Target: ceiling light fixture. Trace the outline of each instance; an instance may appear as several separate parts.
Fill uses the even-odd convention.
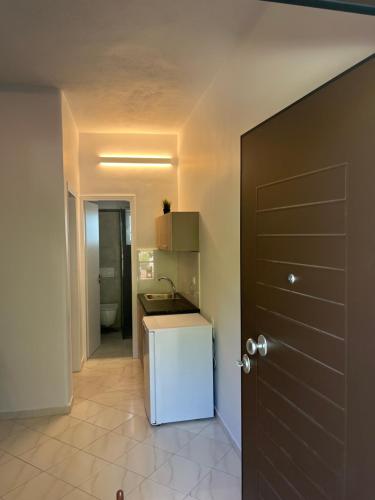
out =
[[[99,165],[105,167],[173,167],[173,160],[171,157],[163,156],[143,156],[139,155],[135,156],[115,155],[99,155]]]

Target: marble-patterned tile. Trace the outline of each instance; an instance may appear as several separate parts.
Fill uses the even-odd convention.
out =
[[[59,480],[48,474],[43,472],[26,483],[8,494],[4,498],[4,500],[57,500],[62,498],[72,490],[73,487],[64,482]]]
[[[81,420],[79,424],[67,429],[63,433],[58,435],[56,438],[73,446],[79,448],[84,448],[92,443],[101,437],[108,432],[104,429],[98,427]]]
[[[134,399],[130,399],[117,402],[112,405],[115,408],[137,415],[145,417],[146,415],[145,407],[143,398],[136,398]]]
[[[191,491],[191,495],[194,499],[201,500],[241,500],[241,480],[231,475],[215,470],[211,470],[205,478]]]
[[[241,479],[241,460],[237,453],[232,448],[217,464],[214,468],[235,476]]]
[[[127,497],[126,496],[126,500],[184,500],[184,495],[176,491],[154,482],[148,479],[147,479]]]
[[[196,462],[193,462],[177,455],[174,455],[170,460],[163,465],[155,472],[150,477],[150,479],[165,486],[179,491],[182,493],[187,494],[207,475],[210,470],[209,468]]]
[[[57,465],[48,470],[48,473],[76,487],[88,480],[91,476],[95,475],[109,463],[99,458],[82,451],[79,451],[71,457],[63,461]]]
[[[95,402],[88,400],[82,400],[81,398],[80,402],[72,407],[71,416],[83,420],[85,420],[98,414],[102,410],[106,409],[106,407]]]
[[[202,435],[209,438],[225,442],[226,443],[231,444],[231,441],[229,437],[223,427],[221,423],[216,419],[215,420],[205,427],[201,432]]]
[[[126,453],[116,460],[116,464],[126,468],[127,469],[146,477],[150,476],[154,472],[170,458],[171,454],[161,449],[141,443],[139,443],[127,453]]]
[[[0,466],[0,496],[2,496],[19,486],[25,483],[30,480],[35,476],[40,475],[40,470],[16,458],[12,458],[12,459],[1,465]]]
[[[115,496],[117,490],[121,489],[124,491],[125,497],[128,500],[128,494],[138,486],[143,481],[143,477],[133,472],[116,465],[110,464],[105,467],[97,474],[81,485],[80,488],[88,493],[101,500],[114,500]]]
[[[146,417],[135,415],[116,428],[115,427],[114,432],[128,437],[134,439],[138,441],[143,441],[147,438],[151,436],[156,429],[150,425]]]
[[[14,457],[11,455],[5,452],[0,450],[0,466],[13,459]]]
[[[21,419],[10,419],[8,420],[0,420],[0,441],[25,428],[24,424],[23,424]]]
[[[113,391],[111,392],[107,391],[105,392],[101,392],[92,397],[88,398],[91,400],[100,404],[102,404],[106,406],[114,406],[118,403],[128,400],[126,399],[130,399],[125,391]]]
[[[38,446],[26,452],[20,456],[21,459],[45,471],[51,467],[76,453],[77,449],[60,441],[48,437],[47,440]]]
[[[133,414],[128,413],[112,408],[105,408],[95,415],[87,419],[87,422],[91,423],[100,427],[110,430],[114,429],[127,420],[131,419]]]
[[[0,449],[9,453],[16,456],[20,456],[27,451],[41,444],[49,438],[45,435],[27,428],[23,428],[16,432],[12,433],[9,437],[4,439],[0,441]]]
[[[178,429],[172,426],[161,426],[156,429],[144,442],[145,444],[149,444],[160,448],[172,453],[175,453],[185,446],[190,441],[197,435],[188,431]]]
[[[205,428],[209,425],[212,420],[213,419],[203,419],[199,420],[194,420],[179,422],[173,423],[172,425],[177,428],[189,431],[190,432],[198,434],[198,433],[202,432],[204,428]]]
[[[45,434],[50,437],[55,437],[57,436],[66,430],[75,426],[79,424],[80,420],[73,418],[68,415],[56,415],[54,416],[38,417],[28,420],[28,426],[34,430]]]
[[[77,488],[73,490],[67,495],[62,498],[65,500],[97,500],[96,498],[81,490]]]
[[[97,440],[89,446],[85,448],[87,452],[110,462],[114,462],[121,456],[125,453],[131,450],[137,443],[137,442],[129,438],[110,432],[112,433],[108,433]]]
[[[230,445],[226,443],[208,438],[200,434],[196,436],[180,450],[178,451],[178,455],[182,456],[188,459],[213,468],[224,456],[230,449]]]

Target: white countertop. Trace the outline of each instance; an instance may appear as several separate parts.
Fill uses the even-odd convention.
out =
[[[143,321],[146,326],[148,330],[153,330],[173,328],[181,328],[203,326],[207,326],[211,324],[197,312],[192,314],[161,315],[157,316],[144,316]]]

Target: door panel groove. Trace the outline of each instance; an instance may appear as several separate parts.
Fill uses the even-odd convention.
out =
[[[291,425],[286,422],[272,411],[268,406],[264,405],[262,401],[259,401],[259,406],[262,412],[267,412],[271,417],[271,419],[265,419],[265,422],[274,420],[278,426],[282,428],[290,437],[286,436],[285,441],[295,441],[297,445],[304,448],[304,453],[310,456],[310,461],[318,461],[321,467],[322,467],[333,477],[338,477],[342,471],[342,463],[337,467],[332,467],[324,458],[321,454],[306,441],[299,436],[291,427]],[[272,433],[274,430],[274,425],[264,426],[264,431],[269,437],[273,441],[284,450],[288,453],[288,443],[286,446],[276,442],[272,437]],[[304,474],[310,477],[309,474],[314,466],[315,465],[310,463],[307,468],[307,470],[304,470]],[[301,468],[301,462],[296,466]],[[317,476],[321,478],[321,473]],[[293,455],[290,451],[289,455]]]
[[[334,404],[334,403],[318,394],[299,382],[299,380],[289,376],[273,364],[264,362],[260,367],[258,364],[258,376],[260,381],[263,381],[269,385],[276,391],[316,422],[330,434],[336,437],[340,442],[344,442],[344,414],[343,409]]]
[[[298,465],[294,463],[289,454],[269,437],[262,429],[258,429],[258,433],[261,439],[258,442],[258,449],[273,462],[273,466],[276,467],[289,483],[295,485],[294,488],[303,499],[316,500],[333,500],[335,497],[330,498],[315,484],[308,478]]]
[[[258,447],[258,449],[263,459],[266,463],[267,467],[263,466],[266,464],[260,464],[260,468],[262,471],[262,465],[265,474],[269,477],[272,472],[274,473],[274,477],[281,479],[284,487],[284,491],[287,490],[287,496],[284,496],[283,500],[305,500],[298,491],[293,485],[284,475],[277,466],[273,462],[269,456],[267,455],[265,451]],[[271,467],[271,471],[270,472],[269,467]]]
[[[271,182],[258,184],[256,188],[258,190],[268,187],[298,179],[305,177],[313,176],[327,171],[345,167],[347,166],[347,162],[342,162],[344,163],[340,163],[332,165],[328,165],[324,167],[317,169],[310,170],[302,173],[282,178]]]
[[[306,328],[311,330],[315,332],[326,336],[336,340],[339,342],[345,343],[345,339],[342,337],[333,334],[327,331],[318,328],[285,315],[276,311],[270,310],[264,307],[257,304],[256,307],[258,309],[266,312],[272,315],[280,317],[290,322],[295,324]]]
[[[312,207],[316,206],[325,205],[344,202],[347,199],[343,198],[336,198],[336,199],[320,201],[290,205],[282,206],[278,206],[270,208],[258,209],[256,211],[257,214],[272,212],[274,212],[284,210],[300,208],[307,207]]]
[[[257,258],[256,261],[259,262],[265,262],[275,264],[277,264],[295,266],[306,268],[311,268],[321,270],[334,271],[341,272],[345,272],[345,268],[328,266],[319,265],[315,265],[306,263],[289,261],[285,261],[272,259],[262,258]]]
[[[256,281],[256,285],[262,286],[270,288],[287,293],[288,293],[300,296],[318,301],[339,306],[345,307],[344,303],[326,299],[324,298],[311,295],[304,293],[299,292],[281,287],[265,283],[260,281]]]
[[[273,287],[267,287],[260,285],[255,285],[256,296],[256,306],[260,306],[268,310],[274,311],[283,315],[312,326],[321,330],[327,331],[338,336],[344,337],[345,331],[345,308],[341,305],[334,304],[304,296],[300,294],[291,294]]]
[[[347,233],[317,233],[313,232],[315,233],[257,233],[256,237],[259,238],[263,238],[286,237],[295,237],[299,238],[308,237],[322,237],[326,238],[345,237]]]
[[[306,360],[319,364],[321,367],[333,372],[337,375],[341,377],[345,376],[344,372],[339,370],[308,354],[275,337],[271,335],[268,331],[259,328],[259,333],[263,334],[266,338],[271,340],[276,344],[280,344],[285,348],[291,350],[297,354],[301,357],[306,358]],[[272,343],[268,348],[272,349]]]
[[[323,461],[334,471],[341,470],[343,466],[344,442],[340,440],[326,429],[318,422],[269,384],[261,378],[259,380],[259,402],[275,413],[277,411],[280,416],[280,419],[300,433],[304,441],[321,456]]]
[[[306,389],[310,391],[320,398],[326,401],[333,406],[339,411],[344,413],[345,408],[334,401],[309,385],[301,380],[297,377],[292,374],[276,363],[267,359],[262,363],[271,365],[279,371],[283,373],[288,377],[292,379]]]
[[[259,476],[264,484],[268,486],[267,487],[272,493],[275,500],[283,500],[272,486],[270,482],[267,479],[261,472],[258,472]],[[260,484],[260,493],[262,496],[262,484]]]
[[[344,339],[332,336],[303,324],[292,321],[288,318],[264,309],[257,307],[255,313],[255,326],[257,332],[265,332],[276,340],[291,347],[313,359],[317,360],[325,365],[334,369],[340,373],[344,373],[345,367],[345,344]]]
[[[284,422],[274,414],[271,410],[260,403],[259,407],[263,431],[273,442],[287,453],[291,460],[301,471],[322,493],[330,498],[337,496],[337,487],[340,475],[343,471],[334,470],[325,462],[319,454],[304,441]],[[298,460],[298,465],[295,461]]]

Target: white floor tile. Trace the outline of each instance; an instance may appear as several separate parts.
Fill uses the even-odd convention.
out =
[[[79,487],[81,489],[101,500],[114,500],[117,490],[122,489],[124,492],[126,500],[128,500],[127,494],[133,490],[142,482],[144,478],[137,474],[127,470],[119,466],[111,464],[107,466],[96,475]]]
[[[25,427],[22,423],[21,419],[17,420],[0,420],[0,441],[12,435],[12,434],[21,430]]]
[[[146,417],[135,415],[132,418],[126,421],[114,430],[114,432],[125,436],[129,437],[138,441],[143,441],[152,435],[155,429],[149,423]]]
[[[53,477],[46,473],[41,473],[23,485],[19,487],[4,497],[4,500],[57,500],[63,498],[73,487]]]
[[[156,428],[150,437],[145,440],[144,443],[156,446],[172,453],[176,453],[178,451],[196,436],[196,434],[183,430],[178,429],[172,426],[163,426]]]
[[[9,453],[16,456],[20,456],[27,451],[41,444],[49,438],[41,433],[26,428],[25,428],[13,433],[7,438],[0,441],[0,449]]]
[[[97,500],[96,498],[81,490],[77,488],[73,490],[67,495],[62,498],[65,500]]]
[[[40,445],[32,449],[21,455],[21,459],[45,471],[51,467],[76,453],[77,449],[60,441],[48,437],[47,440]]]
[[[111,430],[117,427],[124,422],[132,418],[132,414],[128,413],[112,408],[105,408],[95,415],[87,419],[86,421],[93,424],[106,429]]]
[[[181,493],[188,494],[208,473],[210,469],[207,467],[178,456],[179,455],[174,455],[171,459],[150,476],[150,479],[167,487],[180,491]]]
[[[126,500],[184,500],[184,495],[176,491],[156,483],[150,480],[145,480],[142,484],[127,497],[126,496]]]
[[[85,420],[97,414],[102,410],[106,408],[105,406],[94,402],[89,400],[79,400],[79,403],[73,406],[71,413],[71,416],[82,420]]]
[[[102,437],[97,440],[89,446],[85,448],[87,452],[110,462],[114,462],[121,456],[125,453],[131,450],[137,443],[137,442],[129,438],[113,433],[108,433]]]
[[[224,456],[230,449],[230,445],[225,443],[208,438],[199,434],[179,451],[178,455],[182,456],[188,459],[213,468]]]
[[[0,466],[0,496],[2,496],[19,486],[25,483],[30,480],[35,476],[40,474],[40,470],[16,458],[12,458],[11,460]]]
[[[206,437],[217,440],[222,441],[226,443],[231,444],[231,441],[229,437],[224,429],[222,425],[218,420],[214,420],[214,421],[210,423],[201,431],[201,435],[203,435]]]
[[[58,415],[54,416],[38,417],[32,419],[28,419],[28,426],[34,430],[42,433],[47,435],[51,437],[55,437],[63,432],[68,429],[71,428],[80,423],[80,421],[68,415]]]
[[[140,443],[127,453],[121,456],[115,463],[127,469],[137,473],[147,478],[149,476],[154,472],[170,458],[171,454],[161,449],[141,443]]]
[[[63,461],[47,471],[52,475],[77,487],[104,468],[108,463],[99,458],[82,451],[78,451],[75,455]]]
[[[231,449],[218,463],[214,468],[235,476],[241,479],[241,459],[233,449]]]
[[[228,474],[218,471],[213,470],[192,490],[191,495],[194,499],[201,500],[241,500],[241,483],[240,479]]]
[[[79,424],[67,429],[67,430],[57,436],[57,440],[58,439],[71,445],[78,448],[84,448],[98,439],[108,432],[104,429],[98,427],[81,420]]]

